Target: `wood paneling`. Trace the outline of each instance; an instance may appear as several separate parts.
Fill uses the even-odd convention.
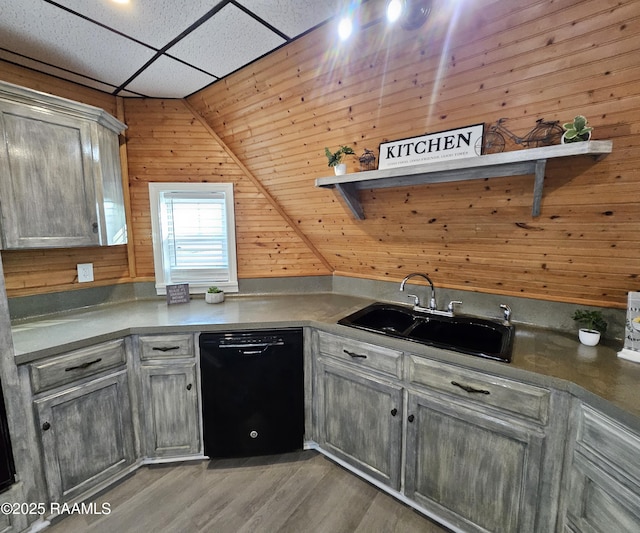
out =
[[[242,164],[224,150],[214,133],[194,115],[186,102],[179,100],[130,99],[125,102],[125,113],[128,126],[127,141],[132,219],[135,253],[135,267],[138,278],[154,278],[148,188],[148,182],[230,182],[234,183],[238,270],[238,278],[274,277],[330,274],[327,264],[304,241],[306,237],[298,235],[277,204],[245,171]]]
[[[128,99],[121,106],[112,96],[6,63],[0,63],[0,79],[101,107],[128,123],[126,155],[128,159],[131,239],[128,247],[78,249],[4,253],[9,296],[77,288],[75,264],[93,261],[98,284],[154,279],[147,185],[151,181],[231,181],[235,184],[239,278],[336,273],[348,276],[397,281],[413,270],[429,272],[438,286],[624,308],[628,291],[640,288],[640,140],[640,77],[639,56],[640,3],[630,0],[549,0],[489,2],[438,3],[423,28],[409,32],[377,22],[355,34],[350,42],[340,44],[330,23],[184,101],[174,100]],[[613,139],[613,153],[597,163],[583,157],[548,163],[540,218],[531,218],[533,178],[526,176],[361,192],[366,220],[356,222],[334,191],[315,189],[314,178],[329,174],[323,148],[351,143],[358,155],[382,142],[508,117],[507,127],[522,136],[540,119],[569,121],[580,112],[595,126],[594,139]],[[384,0],[363,3],[362,21],[376,21],[383,13]],[[349,171],[357,171],[352,157]]]
[[[425,26],[417,31],[389,30],[381,22],[355,34],[349,43],[338,44],[333,25],[325,26],[191,97],[188,101],[261,183],[340,275],[397,281],[412,270],[429,272],[437,285],[526,297],[616,307],[626,307],[627,292],[640,288],[640,140],[640,71],[637,60],[640,49],[640,2],[591,0],[510,1],[438,3]],[[367,191],[361,195],[367,220],[355,221],[334,191],[314,189],[314,178],[329,174],[323,148],[351,143],[358,155],[382,142],[508,117],[507,127],[520,136],[532,128],[537,118],[567,122],[577,114],[585,114],[595,128],[594,139],[613,139],[613,153],[597,163],[583,157],[548,163],[540,218],[531,218],[533,178],[528,176]],[[384,10],[383,0],[367,1],[365,19],[376,19]],[[349,171],[357,171],[352,159]]]

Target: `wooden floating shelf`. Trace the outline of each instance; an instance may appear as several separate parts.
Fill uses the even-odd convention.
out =
[[[373,189],[481,179],[522,175],[535,175],[532,214],[533,218],[539,216],[543,189],[545,168],[548,159],[584,155],[593,156],[597,161],[612,151],[612,140],[603,140],[562,144],[447,161],[440,161],[417,165],[380,170],[366,171],[338,176],[316,178],[315,187],[328,188],[336,188],[357,219],[364,220],[365,216],[357,191],[363,189]]]

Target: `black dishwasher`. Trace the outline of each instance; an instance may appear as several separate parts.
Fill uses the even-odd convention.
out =
[[[282,453],[301,449],[303,445],[304,425],[303,334],[301,328],[281,329],[216,333],[202,333],[199,339],[201,371],[204,453],[211,458],[228,457],[241,457]]]

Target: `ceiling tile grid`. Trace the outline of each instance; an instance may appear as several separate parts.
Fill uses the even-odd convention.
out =
[[[129,4],[121,5],[109,0],[0,0],[0,58],[10,62],[117,95],[168,98],[183,98],[193,93],[265,55],[335,16],[346,0],[129,0]]]

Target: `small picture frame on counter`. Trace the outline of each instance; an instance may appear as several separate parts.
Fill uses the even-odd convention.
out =
[[[189,283],[184,283],[182,284],[176,284],[166,285],[166,295],[167,305],[186,303],[190,302],[189,287]]]

